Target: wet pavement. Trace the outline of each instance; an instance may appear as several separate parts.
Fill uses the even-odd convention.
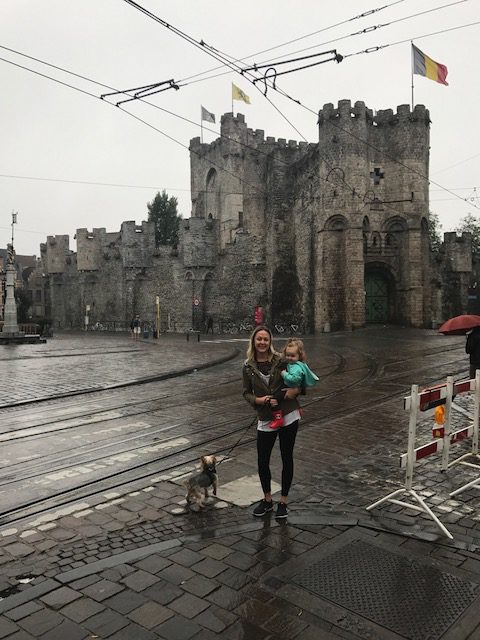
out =
[[[232,344],[218,345],[212,359],[212,345],[196,341],[196,334],[187,343],[185,335],[163,335],[160,341],[152,339],[134,341],[123,333],[106,335],[100,332],[60,332],[45,345],[2,345],[2,369],[0,391],[0,408],[12,405],[104,389],[114,388],[148,379],[164,379],[171,376],[184,374],[195,368],[201,369],[231,357],[235,350]],[[165,357],[159,357],[159,351],[166,350]]]
[[[184,337],[169,337],[161,344],[133,344],[122,336],[64,336],[49,342],[47,350],[7,352],[14,357],[16,392],[11,403],[4,365],[2,379],[1,433],[9,437],[22,421],[30,428],[42,417],[43,430],[51,427],[50,415],[70,417],[81,412],[73,401],[45,400],[60,393],[113,386],[84,397],[88,414],[94,401],[109,411],[115,405],[118,383],[197,368],[222,359],[224,363],[197,373],[155,383],[164,396],[150,412],[176,424],[181,416],[190,425],[214,424],[220,430],[216,409],[248,429],[225,435],[219,446],[220,457],[234,447],[230,457],[219,465],[219,495],[200,513],[185,512],[182,478],[193,468],[191,460],[141,479],[135,473],[122,483],[58,506],[46,504],[44,510],[0,526],[0,637],[11,640],[107,638],[137,640],[153,638],[174,639],[347,639],[478,640],[480,636],[480,537],[479,492],[475,487],[452,500],[448,493],[476,475],[474,470],[455,468],[441,474],[437,456],[424,459],[415,469],[414,487],[454,535],[453,542],[440,534],[430,519],[393,503],[367,513],[365,506],[401,486],[404,476],[397,457],[406,450],[407,415],[402,409],[402,398],[412,383],[425,385],[467,372],[462,338],[442,338],[429,331],[373,328],[368,330],[306,339],[309,361],[322,380],[304,399],[306,414],[295,449],[296,468],[288,521],[251,517],[250,503],[259,496],[255,464],[254,431],[247,426],[253,415],[239,395],[239,374],[246,340],[220,339],[186,343]],[[456,398],[455,427],[465,426],[472,409],[468,396]],[[431,441],[432,418],[422,415],[417,443]],[[139,397],[149,401],[149,384],[136,387]],[[169,401],[180,383],[187,399]],[[455,456],[468,450],[469,440],[451,448]],[[276,481],[279,476],[279,459],[275,452],[272,467]],[[45,402],[16,405],[31,398]],[[227,400],[218,408],[219,395]],[[76,373],[68,371],[75,360]]]

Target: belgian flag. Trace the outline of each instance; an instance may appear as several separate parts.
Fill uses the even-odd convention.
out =
[[[446,66],[435,61],[429,57],[414,45],[412,45],[413,73],[419,75],[423,76],[442,84],[448,86],[446,79],[448,72],[448,70]]]

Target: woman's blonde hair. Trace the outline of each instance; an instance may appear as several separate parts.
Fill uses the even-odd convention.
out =
[[[303,342],[301,339],[293,337],[289,337],[283,349],[283,355],[285,356],[287,347],[296,347],[298,351],[299,359],[302,362],[306,360],[306,355]]]
[[[270,336],[270,342],[268,354],[268,360],[271,361],[276,352],[273,347],[273,337],[272,333],[268,327],[262,325],[258,325],[253,331],[250,337],[248,346],[246,354],[247,360],[255,360],[256,351],[254,341],[256,334],[261,331],[265,331]]]

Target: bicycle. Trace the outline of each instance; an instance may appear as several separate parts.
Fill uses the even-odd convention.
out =
[[[276,332],[279,334],[283,334],[285,331],[285,327],[282,325],[278,323],[275,323],[274,327]]]
[[[226,322],[228,323],[223,323],[221,327],[221,333],[224,334],[234,334],[238,333],[238,330],[235,324],[231,322]]]
[[[250,333],[253,331],[253,326],[247,321],[242,321],[244,322],[240,322],[238,329],[240,333],[241,332],[244,331]]]

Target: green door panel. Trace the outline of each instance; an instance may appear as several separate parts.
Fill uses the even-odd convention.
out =
[[[388,309],[389,305],[388,294],[388,284],[386,279],[380,274],[373,273],[365,275],[365,302],[366,306],[365,310],[366,320],[367,323],[386,323],[388,320]]]

